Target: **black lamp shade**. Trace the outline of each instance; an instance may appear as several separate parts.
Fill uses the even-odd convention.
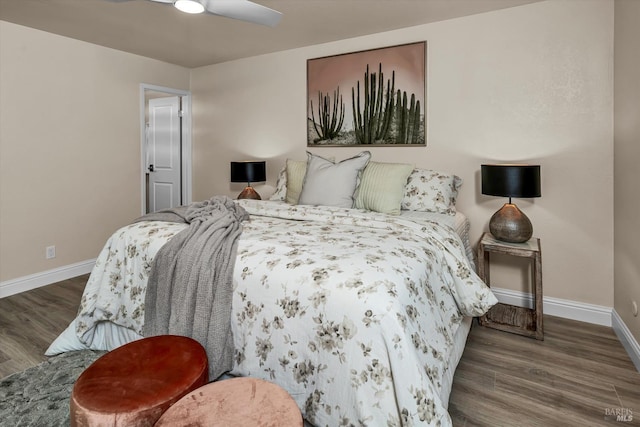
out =
[[[244,161],[242,162],[230,162],[230,168],[231,182],[243,182],[247,183],[256,182],[262,182],[266,181],[266,161]]]
[[[496,196],[520,198],[528,198],[541,197],[540,170],[540,165],[489,164],[481,165],[482,194]]]

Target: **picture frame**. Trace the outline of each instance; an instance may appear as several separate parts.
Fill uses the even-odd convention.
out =
[[[307,147],[365,146],[426,146],[426,41],[418,42],[323,57],[307,59]]]

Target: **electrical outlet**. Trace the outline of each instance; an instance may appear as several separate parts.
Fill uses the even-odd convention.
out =
[[[46,247],[46,259],[50,259],[55,258],[56,254],[56,250],[55,246],[50,246]]]

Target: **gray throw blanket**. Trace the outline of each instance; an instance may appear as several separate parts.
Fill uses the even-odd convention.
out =
[[[247,212],[226,196],[217,196],[209,200],[143,216],[135,221],[156,220],[188,223],[189,227],[177,234],[159,250],[153,262],[148,282],[145,303],[145,321],[143,329],[143,336],[167,334],[187,336],[199,342],[205,347],[209,361],[209,377],[212,381],[233,367],[234,346],[230,323],[233,289],[232,280],[237,248],[237,242],[242,230],[241,222],[249,217]]]

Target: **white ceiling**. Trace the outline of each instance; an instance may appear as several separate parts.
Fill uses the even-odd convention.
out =
[[[284,16],[279,25],[273,28],[206,14],[198,15],[185,14],[168,5],[145,0],[113,2],[102,0],[0,0],[0,20],[6,21],[191,68],[252,56],[391,30],[536,2],[542,0],[255,0],[255,2],[282,12]]]

